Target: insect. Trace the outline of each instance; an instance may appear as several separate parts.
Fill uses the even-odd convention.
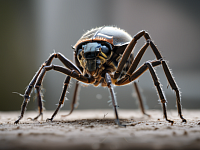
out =
[[[108,88],[110,92],[114,111],[116,119],[115,118],[116,123],[120,126],[125,126],[120,123],[117,110],[117,101],[115,96],[113,87],[114,85],[119,86],[128,84],[133,83],[137,93],[139,97],[140,104],[143,114],[147,114],[145,112],[137,85],[136,79],[140,77],[144,72],[148,70],[152,77],[155,86],[157,90],[160,101],[162,106],[164,117],[169,123],[173,124],[173,121],[168,119],[167,115],[166,106],[166,99],[155,71],[154,67],[161,65],[163,69],[170,86],[175,91],[176,95],[176,101],[177,105],[178,113],[183,122],[186,122],[182,115],[180,96],[180,92],[176,83],[174,80],[166,62],[155,45],[152,41],[149,34],[145,31],[140,31],[132,38],[128,33],[123,30],[113,26],[104,26],[89,30],[84,34],[82,36],[73,47],[74,51],[74,63],[69,60],[64,56],[60,53],[55,53],[51,54],[49,58],[43,63],[29,84],[25,92],[24,96],[24,100],[22,104],[21,110],[21,114],[18,120],[15,121],[17,124],[23,116],[28,102],[29,102],[31,92],[34,87],[37,92],[38,105],[39,115],[34,118],[35,120],[42,115],[43,109],[40,90],[43,79],[46,72],[50,70],[54,70],[62,73],[66,75],[63,90],[57,108],[50,119],[47,119],[52,121],[55,116],[64,102],[64,99],[70,79],[72,78],[76,79],[76,82],[74,96],[72,101],[71,110],[68,115],[72,113],[77,96],[78,90],[80,83],[92,84],[96,86],[100,85]],[[156,60],[148,61],[139,67],[137,67],[143,55],[149,46],[156,56]],[[141,37],[145,38],[146,42],[142,48],[138,52],[136,56],[134,56],[134,48],[137,42]],[[65,67],[51,64],[54,58],[58,58],[62,62]]]

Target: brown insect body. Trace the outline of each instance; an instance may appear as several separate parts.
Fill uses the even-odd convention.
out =
[[[80,38],[74,46],[75,52],[75,60],[76,64],[85,74],[92,75],[95,79],[94,86],[98,86],[100,82],[102,86],[107,86],[107,84],[104,78],[106,72],[107,72],[112,76],[117,67],[119,61],[126,47],[130,42],[132,38],[128,33],[121,29],[116,27],[108,26],[102,26],[104,27],[95,28],[88,31]],[[84,56],[84,51],[80,54],[82,59],[78,59],[81,57],[77,57],[78,50],[83,48],[82,47],[82,46],[87,44],[88,43],[99,43],[103,45],[108,45],[110,52],[106,54],[102,52],[98,52],[103,55],[99,55],[94,58],[94,63],[96,63],[100,62],[100,64],[94,71],[90,71],[86,69],[87,62],[92,60],[87,60]],[[128,67],[130,67],[131,63],[133,59],[133,55],[131,53],[131,55],[127,61],[121,75],[125,75],[126,72]],[[116,53],[120,47],[120,54],[118,51],[117,55]],[[112,79],[112,83],[115,84],[113,80]]]

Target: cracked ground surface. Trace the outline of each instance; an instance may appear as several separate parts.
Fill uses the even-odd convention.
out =
[[[75,110],[69,117],[61,117],[61,115],[67,114],[67,111],[60,111],[55,118],[53,122],[46,122],[46,119],[51,117],[54,111],[44,111],[43,120],[40,119],[33,121],[26,119],[30,117],[34,118],[38,113],[34,111],[26,111],[24,117],[19,124],[14,124],[14,122],[19,116],[20,112],[0,112],[0,149],[49,149],[47,150],[56,149],[72,149],[70,150],[78,149],[92,149],[96,150],[101,149],[155,149],[163,150],[168,149],[183,149],[181,150],[190,149],[200,149],[200,110],[183,110],[183,116],[187,119],[187,123],[182,123],[177,114],[177,110],[169,110],[168,115],[169,119],[174,120],[174,124],[172,125],[163,119],[162,111],[158,110],[148,110],[147,113],[151,115],[151,117],[143,116],[139,110],[119,110],[120,123],[128,125],[126,128],[118,127],[114,122],[114,114],[112,109],[110,110]]]

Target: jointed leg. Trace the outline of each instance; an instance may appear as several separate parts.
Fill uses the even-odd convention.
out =
[[[69,113],[70,114],[64,115],[61,116],[64,117],[65,117],[70,115],[73,111],[76,103],[77,103],[78,99],[78,94],[79,90],[80,86],[79,88],[80,84],[79,86],[79,81],[76,81],[75,91],[74,92],[73,99],[71,105],[71,109]]]
[[[27,119],[36,120],[41,116],[41,120],[43,120],[43,104],[41,95],[40,91],[41,92],[39,88],[40,87],[36,87],[37,94],[38,108],[39,113],[36,117],[32,119],[33,118],[29,118]]]
[[[172,124],[173,124],[173,121],[167,119],[166,104],[165,106],[166,100],[166,99],[162,90],[159,82],[157,77],[155,73],[155,71],[152,65],[150,64],[152,63],[147,62],[146,65],[147,65],[149,70],[154,82],[154,84],[156,87],[161,101],[163,109],[164,116],[166,120]]]
[[[122,83],[121,84],[121,86],[123,82],[123,84],[127,84],[128,80],[133,72],[134,72],[138,65],[142,57],[149,45],[150,41],[151,40],[147,40],[147,43],[140,49],[135,58],[132,62],[132,63],[129,68],[125,75],[125,76],[122,77],[118,82]]]
[[[34,118],[34,120],[38,118],[41,114],[42,116],[42,110],[43,112],[41,97],[40,91],[40,87],[42,83],[44,76],[46,72],[46,69],[44,69],[45,67],[50,65],[50,63],[49,63],[47,64],[45,65],[47,66],[44,66],[42,71],[39,77],[38,78],[38,79],[35,86],[36,89],[38,94],[37,95],[38,99],[39,111],[39,115]],[[54,57],[59,59],[66,67],[70,69],[75,70],[75,72],[80,73],[81,73],[79,69],[72,63],[66,58],[61,54],[59,53],[57,54],[52,54],[51,58],[52,57]],[[68,83],[67,84],[67,85],[63,85],[65,86],[63,90],[63,92],[61,96],[61,102],[62,100],[62,96],[65,96],[66,90],[68,85]],[[61,105],[61,104],[57,106],[59,106],[56,110],[53,116],[51,117],[54,117],[59,109]],[[70,77],[68,78],[67,76],[66,81],[67,82],[68,82],[70,81]]]
[[[160,53],[157,48],[152,41],[150,41],[150,45],[152,49],[158,60],[161,60],[162,66],[168,81],[171,87],[176,93],[176,99],[177,107],[179,115],[182,120],[182,122],[186,122],[186,118],[185,120],[182,115],[182,110],[180,100],[180,92],[172,76],[171,72],[170,72],[168,67],[166,63],[163,59]]]
[[[67,68],[66,69],[58,66],[56,66],[54,70],[59,69],[56,71],[59,71],[74,78],[83,82],[88,83],[94,82],[94,79],[92,78],[87,78],[81,75],[81,72],[78,67],[77,67],[71,62],[61,54],[60,53],[56,54],[55,53],[51,55],[40,68],[33,78],[29,84],[28,88],[26,90],[24,95],[24,99],[21,110],[21,114],[18,120],[15,121],[15,123],[18,123],[23,117],[28,101],[29,101],[31,92],[34,85],[37,91],[37,95],[39,104],[38,103],[39,109],[39,115],[35,118],[38,118],[41,114],[42,116],[42,104],[40,92],[40,87],[43,80],[44,74],[45,76],[47,66],[49,66],[54,58],[58,58]],[[50,69],[54,69],[52,68],[50,67]],[[67,69],[68,68],[70,69]]]
[[[182,115],[182,111],[180,99],[180,92],[174,80],[170,71],[169,72],[169,68],[164,60],[163,60],[161,55],[157,48],[152,41],[151,43],[150,41],[150,45],[154,52],[157,58],[157,59],[161,60],[162,66],[168,81],[173,91],[174,90],[176,93],[176,100],[178,112],[179,115],[182,120],[182,122],[187,122],[186,119],[184,119]]]
[[[111,95],[112,102],[114,111],[115,113],[116,119],[116,123],[120,126],[126,127],[127,126],[123,125],[120,124],[118,115],[117,108],[118,107],[116,98],[114,92],[112,85],[111,78],[109,74],[107,72],[105,77],[107,84],[107,85],[110,91]]]
[[[55,116],[57,113],[60,107],[64,102],[64,98],[69,82],[69,81],[71,77],[76,79],[78,80],[76,84],[76,85],[73,101],[73,107],[71,109],[70,114],[71,114],[74,108],[74,105],[76,102],[78,87],[79,84],[78,81],[85,82],[86,83],[93,83],[95,81],[94,78],[90,77],[90,78],[85,77],[82,75],[72,70],[70,70],[66,68],[60,67],[62,66],[50,65],[52,66],[47,66],[43,67],[43,71],[42,72],[38,78],[38,80],[36,84],[37,87],[40,87],[41,83],[46,72],[47,71],[54,69],[52,70],[54,70],[62,73],[68,75],[68,77],[66,79],[65,84],[62,95],[61,96],[59,104],[56,110],[52,116],[50,120],[52,121]]]
[[[65,97],[67,90],[71,77],[69,76],[67,76],[64,83],[63,91],[60,98],[59,103],[56,110],[55,111],[50,119],[48,118],[47,120],[53,121],[54,118],[58,112],[60,108],[64,103]]]
[[[153,79],[155,85],[157,89],[159,97],[161,101],[163,109],[163,113],[165,118],[168,122],[173,123],[173,121],[167,119],[167,115],[165,103],[166,103],[165,97],[163,92],[160,86],[160,84],[153,68],[154,67],[161,64],[161,62],[159,61],[154,61],[150,63],[148,62],[143,65],[132,74],[129,79],[129,82],[131,82],[135,80],[139,77],[140,77],[148,68],[150,72]],[[116,82],[116,85],[121,85],[121,83]]]
[[[19,119],[14,122],[16,124],[22,119],[27,105],[30,99],[30,95],[35,84],[39,75],[41,72],[42,68],[46,65],[50,65],[50,64],[52,61],[54,57],[53,55],[51,56],[50,56],[48,60],[43,64],[42,65],[36,73],[33,78],[29,84],[29,85],[25,92],[24,96],[24,100],[22,104],[21,111],[21,116],[20,114]]]
[[[143,65],[134,72],[130,75],[126,75],[128,76],[124,75],[127,77],[121,79],[116,82],[115,81],[115,85],[124,85],[128,84],[133,81],[140,77],[144,72],[148,69],[146,65]],[[161,62],[158,60],[154,61],[151,62],[153,67],[155,67],[161,65]]]
[[[176,99],[177,107],[179,115],[183,122],[186,122],[182,115],[180,100],[180,93],[178,88],[173,78],[165,61],[163,60],[162,56],[157,48],[153,42],[152,42],[150,37],[148,33],[144,31],[140,32],[133,38],[133,39],[127,47],[124,52],[122,58],[116,71],[113,77],[115,79],[117,79],[119,76],[122,69],[135,45],[136,41],[143,36],[146,40],[147,42],[143,47],[138,53],[129,69],[124,77],[118,81],[116,81],[122,85],[129,83],[130,77],[133,72],[134,72],[140,61],[144,53],[149,45],[151,45],[150,46],[156,57],[161,63],[168,81],[171,87],[176,93]]]
[[[143,114],[148,116],[149,117],[151,116],[147,114],[146,115],[143,102],[139,89],[137,84],[135,80],[133,83],[133,85],[136,91],[139,102],[140,108]]]
[[[122,70],[124,66],[124,65],[128,59],[131,53],[134,48],[137,41],[139,39],[143,36],[144,36],[145,32],[146,31],[142,31],[140,32],[137,34],[136,34],[132,40],[128,45],[125,50],[119,63],[115,73],[114,74],[113,79],[117,79],[119,77]]]
[[[175,81],[174,80],[171,73],[170,72],[168,67],[165,61],[162,61],[163,70],[164,70],[166,76],[169,83],[171,87],[176,93],[176,102],[179,115],[182,120],[182,122],[187,122],[186,119],[184,119],[182,115],[181,104],[180,97],[180,93]]]
[[[131,74],[132,74],[133,70],[135,70],[137,66],[140,61],[142,56],[146,50],[149,45],[149,39],[146,44],[140,49],[135,59],[133,57],[133,53],[130,55],[128,60],[131,61],[127,64],[126,62],[126,65],[123,67],[129,68],[127,72],[126,73],[125,77],[121,78],[120,81],[121,83],[122,81],[122,83],[128,79]],[[141,110],[143,114],[148,116],[149,117],[151,116],[147,114],[146,114],[144,109],[143,102],[138,86],[136,81],[134,81],[133,84],[135,90],[137,95],[140,107]]]
[[[89,83],[89,81],[90,79],[85,77],[82,75],[76,72],[77,71],[70,70],[66,68],[60,67],[62,66],[56,66],[53,65],[49,66],[44,66],[42,71],[39,77],[38,78],[38,79],[35,86],[37,91],[38,91],[39,94],[41,84],[43,80],[44,76],[46,73],[46,71],[52,70],[52,69],[56,71],[58,71],[65,74],[69,76],[69,79],[68,78],[67,76],[66,81],[67,82],[69,82],[68,80],[70,80],[70,76],[71,77],[75,78],[83,82]],[[53,120],[53,118],[56,114],[59,109],[61,105],[61,103],[60,106],[58,104],[58,107],[55,112],[51,119],[49,120]],[[65,89],[66,91],[68,84],[69,83],[66,83],[65,87],[63,91],[62,95],[63,97],[65,92],[66,93]],[[41,96],[42,95],[38,94],[38,100],[41,100]],[[61,99],[60,99],[60,102],[63,100]],[[91,80],[93,79],[90,80],[92,81],[95,79]]]

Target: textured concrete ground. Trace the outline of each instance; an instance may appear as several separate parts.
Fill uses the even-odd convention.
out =
[[[157,149],[161,150],[166,149],[183,149],[181,150],[190,149],[200,149],[200,110],[184,110],[182,115],[187,119],[187,123],[182,123],[177,114],[177,111],[173,110],[168,111],[168,117],[176,122],[172,125],[165,121],[162,117],[162,111],[158,110],[151,110],[147,111],[151,116],[150,118],[143,116],[139,110],[123,110],[119,109],[119,115],[123,124],[127,124],[126,128],[117,127],[114,122],[114,114],[112,110],[76,110],[68,117],[60,117],[68,112],[64,111],[60,111],[53,122],[44,121],[52,115],[53,111],[44,111],[43,121],[40,120],[36,121],[27,120],[28,117],[35,117],[38,112],[28,111],[26,112],[24,117],[19,124],[14,124],[14,122],[19,116],[20,112],[0,112],[0,149],[42,149],[71,149],[69,150],[78,149],[95,149],[93,150],[104,149]]]

